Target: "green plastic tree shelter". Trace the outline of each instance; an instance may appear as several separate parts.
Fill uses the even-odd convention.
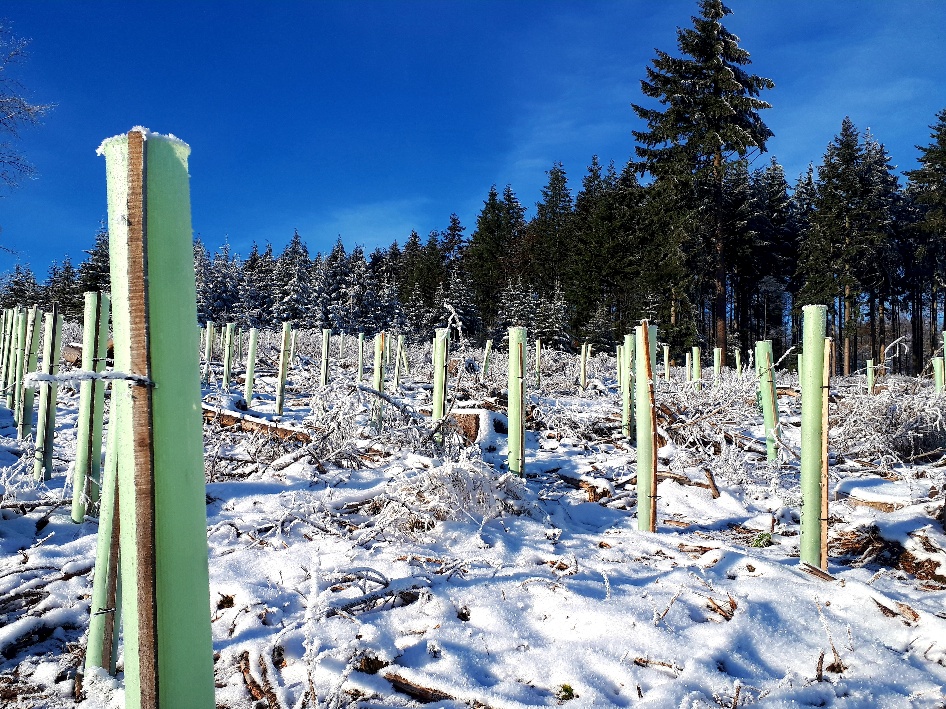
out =
[[[535,342],[535,368],[536,388],[541,389],[542,382],[541,377],[541,369],[542,347],[541,338],[537,338]]]
[[[701,356],[701,351],[699,346],[692,346],[692,379],[694,383],[694,387],[698,391],[702,390],[702,379]]]
[[[6,390],[8,378],[8,369],[12,339],[12,333],[13,309],[3,309],[2,328],[0,331],[0,389]]]
[[[721,378],[722,348],[717,347],[713,349],[714,360],[713,364],[714,378],[714,382],[718,384]]]
[[[444,417],[446,408],[446,387],[448,354],[450,334],[449,328],[436,328],[434,342],[433,363],[432,421],[440,420]]]
[[[11,379],[12,385],[8,392],[7,406],[14,412],[14,419],[18,414],[20,393],[21,393],[25,355],[24,351],[26,339],[27,321],[27,314],[24,308],[18,308],[16,314],[14,339],[13,368]]]
[[[363,381],[364,359],[364,333],[359,331],[358,338],[357,357],[356,380],[359,384]]]
[[[23,378],[30,373],[35,372],[37,367],[38,347],[40,339],[40,309],[35,306],[29,309],[27,317],[27,328]],[[35,390],[31,387],[24,387],[21,378],[21,390],[17,410],[18,438],[22,440],[32,436],[33,408]]]
[[[214,321],[207,321],[205,331],[204,360],[203,379],[206,383],[209,379],[212,359],[213,357],[214,331]]]
[[[737,349],[734,354],[735,354],[735,368],[737,377],[741,378],[742,374],[742,366],[741,351]]]
[[[329,379],[329,369],[331,329],[322,329],[322,348],[320,385],[324,387],[328,385]]]
[[[692,356],[690,352],[685,352],[684,373],[684,382],[690,382],[692,377]]]
[[[664,377],[665,381],[670,381],[671,379],[670,361],[669,354],[669,345],[665,344],[662,347],[663,351],[664,373]]]
[[[211,709],[215,706],[210,611],[201,400],[197,332],[193,325],[197,318],[187,160],[190,148],[179,140],[137,129],[105,141],[100,149],[106,159],[114,339],[116,371],[128,377],[114,382],[112,395],[116,411],[116,448],[119,500],[124,655],[125,705],[127,709]]]
[[[587,390],[587,368],[589,344],[584,342],[582,346],[580,358],[579,381],[579,385],[582,391]]]
[[[292,330],[291,335],[291,340],[289,354],[289,360],[288,367],[291,368],[294,364],[296,353],[297,336],[298,332],[297,330]]]
[[[633,370],[635,359],[635,336],[627,333],[624,338],[624,342],[619,359],[622,401],[622,433],[625,437],[632,438],[636,432],[634,426],[634,377]]]
[[[866,362],[867,395],[873,395],[875,390],[875,373],[874,360],[869,358]]]
[[[252,405],[253,394],[255,383],[255,363],[257,351],[259,333],[257,328],[251,328],[250,332],[246,362],[245,386],[244,391],[244,397],[248,408]]]
[[[235,327],[235,323],[227,323],[224,330],[223,347],[223,367],[222,388],[228,392],[231,384],[231,376],[233,361]]]
[[[488,339],[485,344],[484,356],[482,369],[480,375],[480,380],[481,384],[485,380],[488,370],[493,342],[492,339]]]
[[[645,319],[641,325],[635,327],[636,347],[636,430],[637,462],[637,513],[639,530],[656,532],[657,447],[654,396],[653,369],[649,355],[651,328]]]
[[[50,479],[53,469],[53,458],[57,392],[58,387],[55,381],[42,382],[40,387],[39,410],[37,420],[34,460],[34,479],[39,480]],[[51,311],[45,314],[43,354],[41,373],[48,375],[57,375],[61,343],[62,316],[59,312],[58,304],[53,302]]]
[[[103,473],[102,492],[96,543],[96,555],[91,602],[91,611],[85,668],[104,667],[112,676],[116,673],[120,628],[120,596],[119,553],[120,542],[117,479],[117,437],[115,433],[119,427],[116,414],[113,410],[110,420]]]
[[[756,342],[756,360],[759,373],[759,390],[763,413],[764,428],[766,440],[767,460],[771,463],[777,459],[777,445],[776,436],[778,424],[778,412],[774,376],[774,370],[771,339]]]
[[[934,391],[937,395],[943,393],[944,387],[944,357],[932,357],[932,366],[934,386]]]
[[[508,467],[511,473],[521,476],[525,476],[524,410],[527,331],[525,327],[509,327],[508,399]]]
[[[395,362],[393,377],[393,384],[396,392],[400,389],[400,380],[404,347],[404,338],[403,334],[397,334],[397,344],[394,358]]]
[[[291,342],[292,332],[290,322],[284,322],[283,327],[278,366],[278,377],[276,391],[276,399],[275,403],[277,416],[282,416],[283,412],[286,376],[291,355]]]
[[[801,561],[816,566],[821,566],[821,536],[822,496],[826,493],[822,488],[823,437],[824,355],[827,307],[823,305],[808,305],[803,307],[803,343],[805,358],[805,365],[801,381],[802,406],[801,437],[801,482],[802,504],[800,528],[800,545]]]
[[[376,391],[383,392],[385,375],[384,366],[385,332],[379,332],[375,334],[374,348],[373,386]],[[383,401],[379,398],[373,403],[373,418],[377,429],[380,430],[383,413]]]
[[[81,382],[77,429],[77,449],[73,480],[72,519],[75,523],[82,523],[88,508],[99,500],[102,430],[104,406],[105,383],[98,379],[88,379]],[[87,372],[101,373],[104,369],[106,360],[110,301],[108,295],[94,291],[85,293],[85,307],[82,358],[82,369]]]

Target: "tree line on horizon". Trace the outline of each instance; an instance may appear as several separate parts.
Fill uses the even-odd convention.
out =
[[[759,95],[774,83],[746,71],[750,56],[721,22],[731,12],[718,0],[701,0],[692,27],[677,30],[678,57],[659,51],[640,85],[650,104],[632,106],[647,128],[634,132],[636,155],[621,168],[592,159],[575,192],[561,163],[553,164],[531,219],[510,185],[490,188],[470,233],[454,213],[445,228],[367,252],[359,245],[347,251],[340,238],[329,253],[311,255],[298,231],[278,256],[270,243],[241,256],[225,245],[211,254],[198,238],[194,247],[199,319],[269,328],[290,319],[300,326],[347,332],[396,330],[416,339],[430,338],[433,328],[459,321],[465,334],[479,341],[501,338],[509,324],[524,325],[551,346],[568,349],[586,341],[608,351],[644,316],[658,325],[675,358],[693,345],[747,353],[758,339],[771,339],[777,356],[800,339],[800,312],[805,303],[828,304],[831,330],[839,345],[839,370],[848,374],[870,357],[879,362],[887,345],[903,336],[911,355],[894,360],[899,371],[919,372],[946,330],[946,108],[936,114],[928,146],[918,146],[920,168],[908,172],[902,186],[883,144],[868,130],[861,132],[847,116],[816,167],[812,165],[791,184],[775,157],[756,167],[772,134],[758,113],[770,106]],[[26,265],[17,265],[0,286],[0,306],[58,301],[66,314],[78,315],[84,290],[108,289],[107,231],[101,228],[87,260],[75,268],[68,259],[52,265],[42,285]]]

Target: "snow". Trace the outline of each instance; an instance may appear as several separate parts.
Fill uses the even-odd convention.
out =
[[[599,387],[580,396],[575,385],[577,357],[548,352],[541,391],[531,393],[525,481],[507,475],[502,353],[497,351],[483,386],[467,377],[451,381],[452,391],[467,391],[481,421],[477,441],[470,447],[451,435],[440,449],[429,438],[429,422],[416,422],[387,404],[380,432],[370,422],[375,396],[354,386],[353,361],[333,364],[333,384],[318,386],[321,332],[300,333],[297,354],[315,364],[291,370],[283,422],[313,435],[308,455],[290,457],[299,445],[209,424],[205,427],[210,588],[217,705],[232,708],[253,706],[245,676],[268,686],[282,707],[300,707],[310,683],[318,695],[307,706],[417,707],[397,686],[404,681],[442,693],[429,707],[707,707],[738,706],[938,707],[946,700],[946,583],[905,572],[881,555],[861,562],[858,553],[833,552],[827,579],[798,567],[798,467],[788,450],[776,464],[727,440],[722,432],[740,432],[765,449],[751,380],[731,376],[699,393],[678,382],[658,382],[657,399],[680,418],[660,422],[668,441],[659,450],[658,533],[637,531],[634,447],[622,437],[612,359],[599,355],[590,365]],[[43,695],[33,706],[75,707],[70,695],[87,623],[96,519],[75,526],[59,501],[72,497],[66,473],[75,453],[76,390],[60,388],[56,472],[46,484],[32,481],[32,446],[16,440],[9,412],[0,409],[0,684],[12,677]],[[935,457],[893,465],[900,429],[859,436],[857,464],[834,457],[832,488],[907,503],[889,512],[832,500],[832,540],[872,524],[883,544],[895,543],[946,576],[946,539],[941,520],[946,475]],[[402,391],[386,390],[416,412],[429,403],[430,364],[414,351]],[[98,671],[85,674],[83,707],[123,707],[122,680]],[[853,381],[837,383],[837,395],[874,426],[871,416],[908,395],[895,390],[886,401],[868,401]],[[274,416],[273,378],[262,371],[250,418],[264,424]],[[798,451],[797,398],[781,397],[784,443]],[[223,410],[234,401],[211,380],[205,398]],[[911,416],[945,404],[921,390]],[[844,452],[850,428],[832,428],[832,453]],[[713,499],[705,470],[712,471],[720,496]],[[44,629],[34,642],[24,642],[25,632]],[[867,473],[868,464],[897,480]],[[797,384],[783,374],[779,387]]]

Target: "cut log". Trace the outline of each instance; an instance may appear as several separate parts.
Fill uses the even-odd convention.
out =
[[[205,404],[202,406],[204,422],[217,422],[226,427],[235,426],[245,431],[262,433],[285,440],[292,440],[307,443],[311,441],[309,433],[303,430],[291,427],[283,426],[278,423],[248,416],[232,411],[227,411]]]

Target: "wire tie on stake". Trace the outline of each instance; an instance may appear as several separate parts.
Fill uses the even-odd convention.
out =
[[[156,388],[156,383],[144,376],[120,372],[97,372],[89,370],[74,370],[66,374],[56,375],[33,372],[24,377],[24,386],[35,389],[46,383],[53,383],[97,380],[102,381],[125,381],[135,386],[141,386],[149,388]]]

